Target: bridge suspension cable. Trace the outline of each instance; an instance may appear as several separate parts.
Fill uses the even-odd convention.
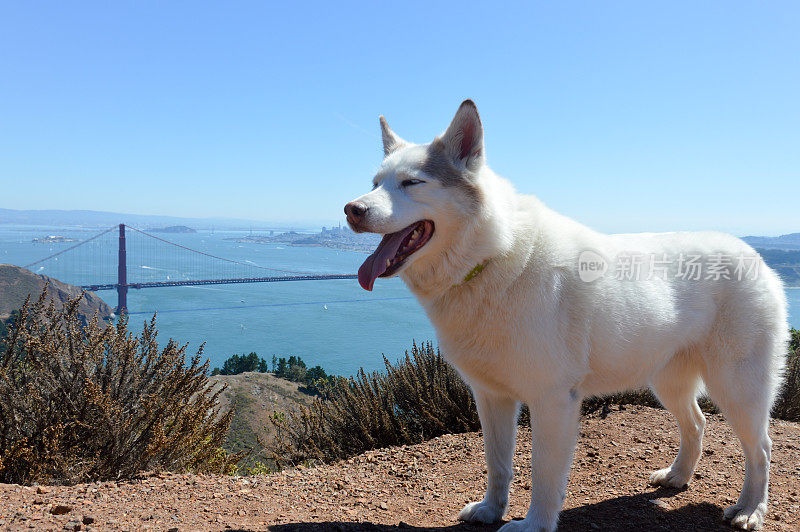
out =
[[[310,272],[306,272],[289,270],[272,268],[242,262],[213,255],[212,254],[197,250],[175,243],[127,225],[126,227],[141,234],[154,239],[181,249],[189,251],[200,255],[238,265],[250,268],[255,268],[264,270],[303,275],[314,275]]]
[[[23,266],[23,268],[28,269],[32,267],[61,255],[93,241],[106,234],[118,228],[117,226],[113,226],[89,238],[50,255],[34,262]]]
[[[29,264],[25,268],[39,266],[36,272],[94,291],[103,290],[116,290],[118,294],[117,311],[127,312],[127,293],[129,289],[249,283],[347,279],[357,279],[355,274],[312,272],[262,266],[253,262],[226,258],[177,243],[124,224],[120,224]],[[119,238],[113,235],[101,240],[103,236],[108,235],[119,228]],[[164,253],[164,246],[169,246],[175,253]],[[58,260],[71,251],[69,260]],[[126,237],[126,229],[132,230]],[[129,238],[135,234],[138,238]]]

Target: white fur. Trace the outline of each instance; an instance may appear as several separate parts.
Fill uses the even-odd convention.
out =
[[[619,280],[610,273],[591,283],[579,279],[577,260],[587,249],[609,258],[628,252],[673,256],[692,253],[707,258],[720,252],[733,257],[756,253],[740,239],[717,232],[605,235],[552,211],[536,198],[517,194],[510,183],[493,173],[483,161],[482,129],[475,110],[480,156],[478,163],[452,160],[479,193],[480,202],[472,207],[458,187],[445,186],[419,170],[428,146],[413,145],[389,134],[397,149],[390,150],[375,180],[376,190],[358,199],[370,207],[363,231],[393,232],[423,218],[435,221],[433,239],[409,259],[399,274],[420,300],[436,329],[442,353],[472,387],[483,426],[489,485],[484,500],[465,506],[459,518],[469,521],[492,522],[502,519],[507,505],[519,402],[528,404],[532,416],[533,446],[531,505],[525,520],[507,523],[501,530],[554,531],[565,495],[583,397],[649,386],[678,421],[681,438],[680,452],[672,465],[651,475],[651,483],[678,487],[688,483],[700,457],[704,419],[695,399],[704,388],[726,417],[743,444],[747,473],[738,503],[724,512],[734,525],[747,530],[761,528],[766,510],[771,442],[767,432],[769,412],[780,383],[788,331],[785,296],[779,278],[762,262],[755,280],[687,280],[677,277],[673,265],[666,279]],[[472,267],[488,259],[487,267],[469,282],[461,283]],[[428,182],[403,189],[399,183],[410,175]]]

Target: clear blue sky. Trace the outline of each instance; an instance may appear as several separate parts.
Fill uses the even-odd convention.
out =
[[[528,5],[504,3],[374,2],[355,4],[339,2],[5,2],[0,3],[0,208],[87,209],[199,217],[226,216],[285,222],[332,223],[342,219],[342,204],[367,190],[381,157],[377,115],[385,114],[395,131],[411,141],[425,142],[444,129],[463,98],[475,99],[485,124],[488,162],[496,171],[559,210],[605,232],[717,228],[741,234],[776,234],[800,230],[800,6],[797,2],[539,2]]]

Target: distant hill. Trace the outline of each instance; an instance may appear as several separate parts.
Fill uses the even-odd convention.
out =
[[[800,233],[792,233],[775,237],[757,236],[746,236],[741,239],[755,248],[764,259],[767,264],[779,274],[787,287],[800,287]]]
[[[7,318],[12,312],[21,308],[28,295],[34,301],[40,296],[45,286],[49,280],[48,298],[54,301],[57,306],[62,306],[68,300],[81,294],[81,288],[44,276],[35,274],[21,267],[5,264],[0,264],[0,319]],[[114,310],[94,293],[87,292],[79,304],[78,311],[84,319],[91,319],[96,311],[102,319],[110,317]]]
[[[786,286],[793,287],[800,287],[800,250],[768,249],[760,248],[756,248],[767,264],[778,273],[783,280]]]
[[[800,250],[800,233],[792,233],[775,237],[757,236],[746,236],[741,238],[753,247],[769,249]]]
[[[150,229],[150,232],[163,233],[170,233],[193,234],[198,232],[194,229],[183,225],[178,225],[176,226],[169,226],[160,228]]]
[[[230,218],[188,218],[169,216],[136,214],[86,210],[21,210],[0,208],[0,224],[64,226],[99,227],[110,227],[119,223],[123,223],[143,228],[184,225],[204,229],[231,229],[288,230],[293,228],[284,224],[277,224],[273,222]]]

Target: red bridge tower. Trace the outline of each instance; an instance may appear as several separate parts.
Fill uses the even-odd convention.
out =
[[[118,305],[116,311],[119,316],[127,311],[127,295],[128,291],[127,276],[126,242],[125,229],[125,224],[119,224],[118,273],[118,282],[116,287],[118,295]]]

